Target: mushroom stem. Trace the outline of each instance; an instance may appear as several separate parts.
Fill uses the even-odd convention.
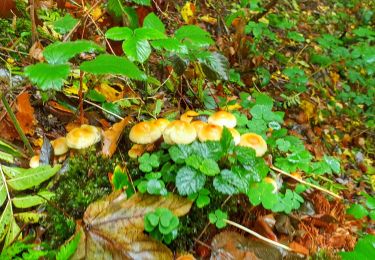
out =
[[[228,224],[238,228],[256,237],[261,240],[271,244],[275,246],[280,247],[288,251],[292,251],[293,250],[289,247],[277,242],[267,238],[250,229],[247,228],[237,223],[230,220],[224,219],[224,221]]]
[[[270,166],[271,169],[276,171],[297,181],[301,183],[319,190],[332,196],[341,200],[343,199],[342,197],[328,190],[314,184],[307,182],[292,175],[280,169],[275,167],[276,166]]]

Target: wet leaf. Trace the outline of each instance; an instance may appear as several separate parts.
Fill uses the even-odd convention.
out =
[[[147,213],[155,211],[156,208],[166,208],[170,210],[177,216],[185,215],[190,209],[192,203],[188,200],[175,195],[163,196],[155,196],[135,194],[127,200],[123,192],[115,192],[103,200],[91,204],[87,209],[83,218],[83,225],[79,227],[77,233],[81,234],[81,238],[77,250],[72,259],[173,259],[173,254],[167,247],[160,242],[152,239],[143,233],[144,227],[144,217]]]
[[[24,133],[28,135],[33,135],[35,129],[34,129],[36,122],[36,120],[34,116],[34,109],[31,105],[30,100],[30,95],[26,92],[24,92],[17,97],[17,111],[16,116],[19,123]]]
[[[128,116],[119,122],[115,124],[109,129],[104,132],[103,144],[102,151],[103,155],[110,157],[113,155],[117,148],[118,142],[119,141],[124,129],[132,120],[132,118]]]

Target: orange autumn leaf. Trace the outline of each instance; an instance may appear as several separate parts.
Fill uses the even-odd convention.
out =
[[[26,92],[24,92],[17,97],[16,104],[17,110],[16,117],[24,133],[31,136],[34,134],[34,128],[36,124],[36,120],[34,116],[34,109],[31,105],[30,100],[30,95]]]
[[[106,156],[111,157],[114,153],[117,147],[118,142],[124,129],[128,124],[132,122],[132,117],[128,116],[121,121],[115,124],[110,128],[104,132],[103,144],[102,151],[103,155]]]

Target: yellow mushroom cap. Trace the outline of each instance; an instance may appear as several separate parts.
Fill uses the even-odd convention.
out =
[[[129,134],[129,139],[133,142],[139,144],[149,144],[153,143],[159,139],[161,137],[162,133],[159,127],[155,123],[151,122],[140,122],[132,127]]]
[[[160,130],[162,133],[168,125],[169,125],[170,121],[164,118],[159,118],[159,119],[152,121]]]
[[[60,137],[50,142],[53,147],[54,151],[54,155],[57,156],[62,155],[68,152],[69,148],[68,149],[66,138],[64,137]]]
[[[72,129],[66,136],[66,141],[67,145],[69,148],[78,149],[84,149],[101,141],[101,135],[100,131],[97,127],[90,125],[83,124],[80,127]]]
[[[168,144],[189,144],[193,142],[196,139],[197,135],[196,131],[194,127],[188,123],[180,120],[177,120],[172,122],[164,129],[163,136],[165,142]]]
[[[241,137],[240,133],[234,128],[229,128],[229,130],[231,133],[234,140],[235,145],[238,145],[240,143]]]
[[[236,126],[237,122],[236,117],[231,113],[224,111],[219,111],[213,114],[208,118],[208,122],[209,124],[218,125],[223,127],[224,126],[228,128],[233,128]]]
[[[221,139],[223,127],[217,125],[213,125],[207,124],[206,126],[202,127],[198,133],[198,137],[201,142],[210,141],[218,141]]]
[[[181,115],[180,120],[186,122],[190,123],[193,119],[193,117],[197,116],[200,114],[195,111],[188,110],[190,111],[187,111],[183,114]]]
[[[263,156],[266,153],[267,149],[267,144],[265,140],[260,135],[253,133],[246,133],[241,136],[240,144],[238,145],[253,148],[256,152],[256,156],[259,157]]]
[[[195,121],[193,121],[192,120],[191,125],[196,129],[197,133],[199,132],[201,128],[207,125],[207,123],[199,120]]]
[[[139,157],[144,153],[146,148],[145,145],[139,144],[134,144],[128,152],[129,157],[133,159],[137,159],[135,158]]]
[[[32,156],[29,162],[30,169],[31,168],[35,168],[39,167],[40,163],[39,160],[40,162],[40,157],[39,155],[36,155]]]

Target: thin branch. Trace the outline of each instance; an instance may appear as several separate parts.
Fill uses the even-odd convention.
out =
[[[319,190],[332,196],[341,200],[343,199],[342,197],[328,190],[314,184],[307,182],[292,175],[280,169],[275,167],[276,166],[270,166],[270,168],[278,172],[295,180],[301,183]]]
[[[224,219],[224,221],[228,224],[238,228],[256,237],[261,240],[278,247],[280,247],[288,251],[293,251],[291,248],[286,246],[282,244],[267,238],[259,234],[254,231],[243,226],[237,223],[230,220]]]

